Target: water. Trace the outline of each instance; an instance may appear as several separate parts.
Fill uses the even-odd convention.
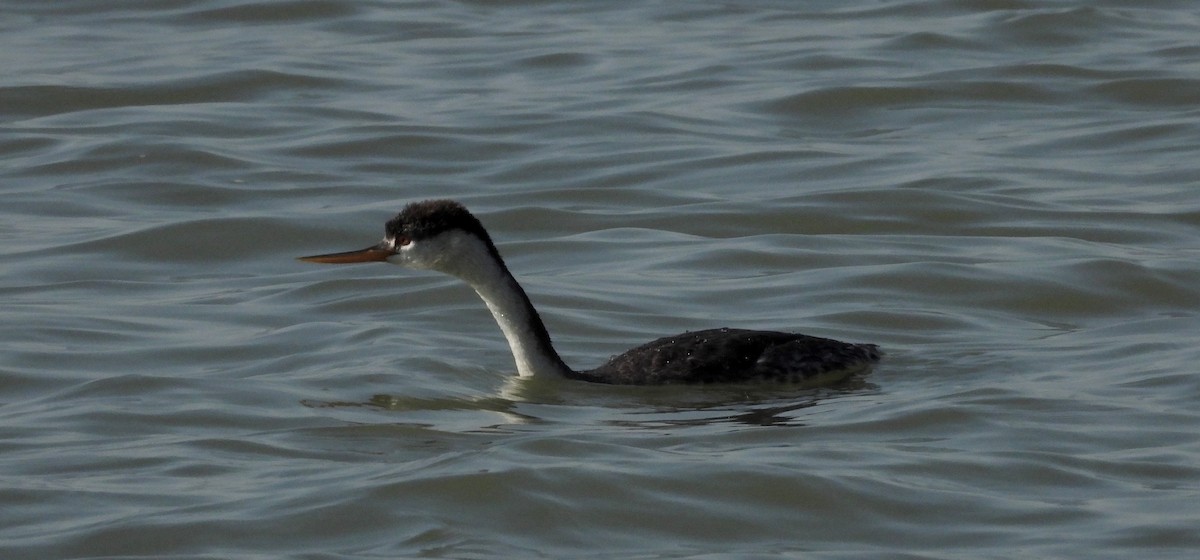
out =
[[[170,2],[5,2],[0,20],[0,264],[0,556],[7,558],[772,558],[776,557],[1067,558],[1192,557],[1200,544],[1198,245],[1200,220],[1200,13],[1190,1],[1078,2],[978,0],[843,2],[398,2],[197,0]],[[782,387],[617,388],[550,380],[516,383],[505,343],[480,301],[452,279],[382,266],[318,267],[292,257],[367,246],[407,200],[458,197],[482,218],[545,317],[567,362],[583,368],[659,335],[718,326],[780,329],[880,344],[889,354],[871,374],[844,385],[812,390]]]

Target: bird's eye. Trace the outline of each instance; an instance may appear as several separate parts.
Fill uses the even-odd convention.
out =
[[[404,236],[397,236],[394,241],[394,245],[398,247],[402,247],[407,246],[411,244],[411,238]]]

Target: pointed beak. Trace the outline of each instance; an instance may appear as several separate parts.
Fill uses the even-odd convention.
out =
[[[297,259],[308,262],[328,264],[344,264],[374,262],[384,262],[389,257],[395,254],[393,250],[383,243],[360,250],[337,253],[300,257]]]

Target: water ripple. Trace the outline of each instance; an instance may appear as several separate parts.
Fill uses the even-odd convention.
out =
[[[1199,226],[1196,10],[1176,0],[1078,6],[1020,0],[710,3],[388,2],[193,0],[170,3],[72,1],[10,5],[0,25],[6,65],[0,80],[0,215],[0,557],[40,557],[787,557],[804,556],[1011,557],[1189,556],[1197,547],[1198,313],[1196,239]],[[293,257],[368,245],[404,202],[431,197],[461,198],[480,216],[543,315],[565,360],[583,367],[663,334],[720,326],[789,330],[882,344],[888,355],[877,369],[835,387],[605,387],[560,380],[517,380],[505,341],[477,296],[453,279],[385,266],[315,267]]]

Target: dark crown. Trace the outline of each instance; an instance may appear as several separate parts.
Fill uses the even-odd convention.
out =
[[[405,237],[417,241],[430,238],[445,232],[457,229],[473,234],[481,239],[494,251],[494,246],[488,234],[479,220],[474,216],[461,204],[455,201],[443,199],[421,201],[408,204],[397,216],[387,222],[385,230],[388,237],[394,238]]]

